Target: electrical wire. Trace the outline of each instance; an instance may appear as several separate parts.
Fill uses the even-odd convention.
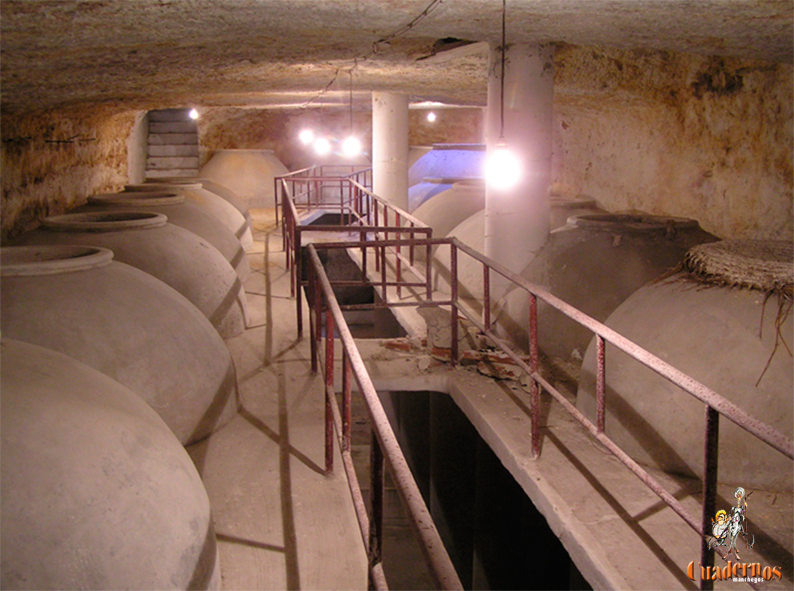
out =
[[[354,70],[358,67],[359,61],[364,61],[379,53],[379,45],[390,42],[395,39],[407,33],[435,11],[445,0],[432,0],[426,8],[410,22],[399,29],[373,42],[371,51],[364,55],[353,58],[353,65],[349,70],[351,78],[351,105],[352,103],[352,75]],[[337,67],[332,80],[316,95],[302,104],[300,108],[305,108],[315,101],[325,95],[334,84],[343,68]]]
[[[500,129],[499,140],[503,142],[504,138],[505,120],[504,116],[505,72],[506,39],[506,0],[503,0],[502,17],[502,37],[500,51],[501,49],[501,65],[500,88]]]

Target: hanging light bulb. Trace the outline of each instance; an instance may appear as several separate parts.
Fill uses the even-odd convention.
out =
[[[190,119],[194,120],[198,119],[199,115],[198,111],[194,108],[190,110],[189,115]]]
[[[494,149],[489,152],[486,158],[485,165],[485,176],[486,180],[490,186],[496,189],[508,189],[516,185],[522,175],[521,164],[517,156],[512,152],[508,148],[504,143],[496,144]]]
[[[432,123],[436,121],[437,117],[435,113],[431,111],[427,115],[427,121]]]
[[[357,137],[351,135],[345,139],[342,143],[342,152],[345,157],[352,158],[358,156],[361,152],[361,143]]]
[[[498,141],[493,150],[489,150],[485,165],[485,178],[488,185],[496,189],[507,189],[515,186],[522,176],[521,163],[518,157],[508,149],[504,136],[505,125],[504,114],[504,86],[506,42],[506,0],[503,0],[502,17],[502,40],[500,49],[501,55],[500,102],[500,133]]]
[[[324,156],[330,153],[331,149],[331,144],[329,140],[323,137],[316,139],[313,145],[316,154],[320,156]]]
[[[299,135],[299,139],[303,145],[307,145],[311,144],[314,140],[314,132],[310,129],[307,128],[302,130]]]

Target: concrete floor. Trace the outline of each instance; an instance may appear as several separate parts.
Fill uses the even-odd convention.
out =
[[[322,378],[310,374],[309,341],[296,342],[295,301],[289,298],[289,275],[285,272],[280,233],[276,235],[272,217],[260,214],[255,219],[255,251],[249,254],[253,276],[245,283],[251,322],[244,334],[226,341],[236,362],[242,409],[231,422],[205,440],[187,449],[201,473],[210,498],[218,541],[223,589],[365,589],[367,585],[367,561],[343,470],[339,470],[331,477],[324,476],[323,421],[324,412]]]
[[[257,251],[250,255],[253,275],[246,285],[253,324],[243,335],[227,341],[237,366],[243,408],[237,417],[211,437],[189,449],[208,488],[218,536],[224,589],[353,589],[366,587],[366,559],[343,472],[327,478],[322,473],[323,454],[322,395],[320,380],[310,372],[308,342],[295,340],[295,301],[289,298],[289,278],[284,269],[284,252],[272,218],[254,213]],[[517,381],[488,379],[472,368],[454,369],[431,360],[424,351],[395,351],[376,338],[357,341],[378,390],[429,390],[448,393],[547,520],[588,582],[596,589],[647,589],[698,588],[686,575],[687,563],[699,560],[699,536],[602,447],[554,402],[544,395],[542,453],[540,460],[529,459],[528,394]],[[756,548],[742,553],[743,560],[782,567],[784,579],[761,584],[762,589],[784,589],[792,587],[792,496],[756,491],[747,515],[756,539]],[[655,474],[689,510],[698,516],[699,484]],[[718,508],[729,508],[733,487],[727,484],[719,488]],[[749,588],[745,583],[717,582],[716,588]],[[396,511],[393,525],[404,525]]]

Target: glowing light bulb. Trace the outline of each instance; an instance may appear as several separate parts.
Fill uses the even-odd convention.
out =
[[[497,145],[494,150],[487,155],[485,166],[485,178],[489,186],[498,189],[507,189],[516,185],[522,175],[521,164],[517,156],[513,153],[504,145]]]
[[[427,115],[427,120],[432,123],[433,122],[435,122],[437,118],[436,114],[433,112],[429,112]]]
[[[198,119],[199,115],[198,111],[194,108],[192,109],[191,109],[189,113],[189,117],[193,120],[194,120]]]
[[[357,138],[353,136],[349,136],[343,141],[342,146],[342,151],[344,156],[350,158],[354,157],[360,154],[362,148],[361,143]]]
[[[311,144],[314,140],[314,132],[310,129],[305,129],[300,132],[299,136],[299,140],[305,145]]]
[[[331,149],[331,144],[329,140],[325,138],[319,138],[314,142],[313,146],[316,153],[321,156],[324,156],[330,153]]]

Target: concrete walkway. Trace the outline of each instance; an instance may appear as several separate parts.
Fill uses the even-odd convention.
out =
[[[255,251],[248,254],[253,272],[246,285],[251,324],[244,334],[226,341],[236,364],[242,409],[232,421],[205,440],[187,449],[201,473],[210,498],[218,541],[224,589],[365,589],[367,585],[367,561],[343,470],[327,478],[323,473],[324,412],[322,378],[311,374],[308,340],[296,342],[295,301],[289,298],[289,277],[284,268],[284,255],[272,216],[254,211]]]

